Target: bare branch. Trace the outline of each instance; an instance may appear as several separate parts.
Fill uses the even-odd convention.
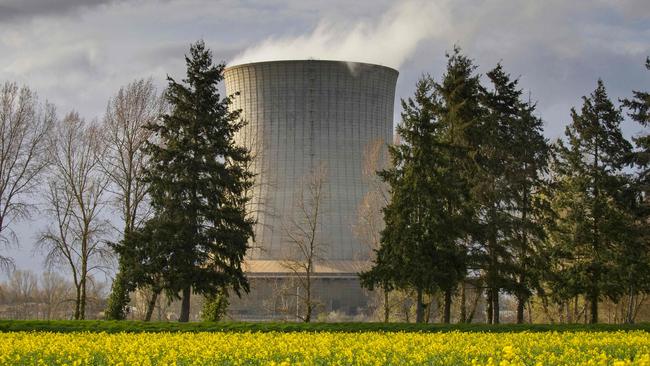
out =
[[[295,279],[299,282],[305,291],[304,295],[299,297],[305,308],[305,314],[298,317],[308,323],[316,304],[312,295],[312,286],[314,267],[316,263],[323,260],[325,245],[321,238],[320,229],[323,205],[325,198],[325,191],[328,174],[326,166],[321,163],[307,176],[303,180],[294,198],[294,216],[288,218],[285,230],[286,237],[290,245],[288,247],[289,251],[286,255],[286,260],[282,261],[282,265],[294,274]]]
[[[48,213],[56,220],[39,236],[38,247],[46,253],[46,263],[51,266],[62,266],[70,271],[76,291],[75,318],[83,319],[85,315],[86,296],[86,287],[93,271],[103,268],[102,265],[110,262],[111,255],[105,240],[110,228],[108,221],[103,218],[102,211],[106,204],[105,195],[110,180],[103,170],[100,162],[106,151],[96,124],[88,124],[73,111],[62,121],[57,124],[50,143],[53,162],[48,177],[48,189],[45,195]]]
[[[37,95],[27,87],[20,88],[14,83],[3,83],[0,92],[0,241],[6,245],[10,243],[15,236],[10,226],[13,222],[28,218],[34,206],[28,199],[38,183],[38,178],[49,164],[48,153],[48,141],[55,117],[54,107],[47,103],[43,106],[39,105]],[[0,268],[6,268],[12,265],[11,259],[0,255]]]

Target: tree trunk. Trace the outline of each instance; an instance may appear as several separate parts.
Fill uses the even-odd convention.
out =
[[[423,290],[420,288],[417,289],[416,312],[416,323],[422,323],[424,319],[423,295]]]
[[[75,286],[76,292],[75,307],[74,314],[73,316],[75,320],[79,320],[80,318],[80,307],[81,289],[80,284]]]
[[[460,310],[460,317],[459,322],[462,323],[466,323],[467,321],[467,314],[466,293],[466,285],[465,281],[461,281],[461,289]]]
[[[451,316],[452,294],[452,289],[448,289],[445,291],[444,298],[444,318],[443,320],[444,324],[449,324],[451,321]]]
[[[499,297],[499,293],[497,289],[493,289],[493,294],[492,296],[494,304],[493,309],[493,323],[495,324],[499,324],[500,322],[500,314]]]
[[[472,323],[474,317],[476,312],[477,307],[479,302],[482,297],[482,291],[483,290],[478,287],[476,287],[476,297],[475,297],[467,319],[467,323]]]
[[[598,294],[595,290],[594,293],[591,294],[590,299],[590,324],[594,324],[598,323]]]
[[[525,306],[526,300],[520,297],[518,297],[517,310],[517,316],[516,323],[519,324],[523,324],[524,322],[524,318]]]
[[[311,322],[312,312],[311,289],[311,279],[310,275],[311,271],[311,265],[310,265],[307,272],[306,283],[306,299],[305,303],[306,307],[306,314],[304,320],[305,323],[309,323]]]
[[[149,301],[147,305],[147,309],[144,320],[145,322],[149,322],[151,319],[155,306],[159,292],[160,291],[154,290]]]
[[[179,322],[187,322],[189,321],[190,309],[190,304],[191,288],[188,286],[182,290],[182,295],[181,310],[179,320]]]
[[[389,294],[387,290],[385,289],[383,290],[384,296],[384,322],[387,323],[389,322],[390,311],[389,298]]]
[[[79,311],[79,319],[84,320],[85,318],[86,297],[86,277],[84,276],[81,281],[81,291]]]
[[[492,324],[493,320],[493,301],[492,296],[493,298],[493,292],[491,288],[487,288],[489,289],[486,292],[486,323],[488,324]]]
[[[631,286],[629,295],[628,300],[628,304],[625,318],[625,322],[629,324],[633,324],[634,322],[634,315],[635,299],[633,286]]]

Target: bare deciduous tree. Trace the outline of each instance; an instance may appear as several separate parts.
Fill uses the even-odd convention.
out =
[[[101,163],[113,187],[114,204],[121,213],[123,223],[122,238],[135,229],[150,215],[150,207],[146,202],[147,186],[142,179],[146,164],[147,157],[142,149],[151,138],[152,132],[144,127],[153,123],[164,113],[165,103],[155,88],[151,79],[139,79],[120,89],[114,97],[110,99],[103,122],[104,138],[106,142],[106,153]],[[121,264],[114,280],[106,314],[109,319],[123,319],[125,315],[124,311],[129,299],[128,295],[129,291]]]
[[[385,225],[382,209],[388,204],[390,198],[389,191],[389,186],[378,176],[377,172],[387,168],[389,164],[386,143],[383,139],[377,139],[369,143],[364,150],[364,158],[362,174],[363,181],[367,187],[367,192],[363,197],[357,209],[357,221],[354,226],[354,233],[361,242],[365,244],[368,250],[367,259],[373,259],[375,255],[375,251],[380,248],[381,231],[384,229]],[[388,322],[390,317],[391,303],[389,300],[389,293],[386,288],[377,289],[377,295],[384,298],[380,300],[376,299],[374,303],[381,303],[383,310],[383,316],[384,322]]]
[[[49,265],[57,265],[69,269],[76,290],[74,319],[85,319],[88,281],[90,274],[103,267],[112,256],[104,237],[108,232],[109,224],[101,215],[106,204],[105,195],[108,183],[108,179],[101,168],[100,161],[104,153],[100,133],[96,125],[86,123],[76,112],[72,112],[56,125],[56,132],[53,137],[51,155],[53,162],[49,177],[46,198],[47,209],[55,221],[40,235],[39,246],[47,254],[46,261]]]
[[[28,199],[38,182],[38,178],[48,164],[47,151],[48,136],[52,128],[55,113],[52,105],[46,103],[44,107],[39,106],[37,96],[33,91],[26,87],[19,88],[16,83],[3,83],[0,93],[0,243],[6,245],[10,243],[14,235],[10,228],[12,222],[28,217],[33,205]],[[0,268],[7,268],[13,266],[11,258],[0,255]]]
[[[8,291],[11,296],[10,302],[14,305],[14,318],[23,319],[28,319],[33,317],[32,306],[37,300],[38,294],[38,283],[36,275],[32,271],[18,270],[12,272],[8,282]]]
[[[299,284],[296,296],[296,305],[302,303],[305,308],[303,316],[297,312],[297,316],[306,322],[310,322],[316,305],[312,291],[314,266],[317,261],[322,260],[324,245],[321,235],[321,222],[325,197],[325,187],[327,180],[327,169],[324,164],[319,164],[302,182],[294,199],[294,215],[288,218],[288,223],[285,230],[286,235],[290,244],[288,249],[291,251],[286,255],[287,259],[283,261],[282,265],[293,273]],[[304,290],[305,294],[298,292],[300,287]]]
[[[49,320],[59,313],[68,301],[71,295],[71,284],[62,277],[62,276],[55,272],[47,271],[42,274],[41,279],[41,289],[40,294],[42,303],[45,305],[44,314],[45,319]]]
[[[142,150],[146,142],[150,140],[152,132],[144,127],[159,119],[164,110],[164,101],[157,92],[151,79],[140,79],[121,88],[109,102],[103,122],[104,137],[107,144],[105,157],[101,162],[115,189],[111,190],[116,200],[115,204],[120,210],[124,224],[123,233],[128,232],[139,226],[142,220],[146,218],[149,211],[144,203],[146,195],[146,185],[141,179],[146,163],[146,155]]]

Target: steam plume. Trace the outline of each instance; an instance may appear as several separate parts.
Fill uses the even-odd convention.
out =
[[[270,38],[253,47],[247,49],[232,60],[229,65],[253,62],[296,59],[308,59],[341,60],[373,63],[398,68],[414,51],[419,42],[442,33],[448,26],[444,2],[418,1],[400,1],[374,22],[363,22],[353,25],[324,20],[309,34],[291,38]]]

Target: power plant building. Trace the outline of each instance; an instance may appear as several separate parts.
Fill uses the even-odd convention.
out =
[[[320,313],[336,312],[352,316],[367,308],[367,294],[360,286],[357,273],[368,268],[371,249],[355,235],[354,225],[357,221],[359,204],[369,188],[363,179],[364,152],[369,144],[392,141],[395,88],[398,72],[391,68],[365,63],[313,60],[259,62],[232,66],[225,70],[226,94],[234,96],[232,109],[241,109],[246,124],[236,136],[236,141],[250,149],[253,159],[251,170],[256,174],[250,211],[257,223],[254,230],[255,240],[251,245],[244,267],[251,284],[251,292],[240,299],[233,298],[230,310],[233,317],[245,319],[292,318],[300,309],[298,298],[304,295],[296,270],[291,264],[306,259],[295,243],[296,230],[300,233],[300,225],[308,224],[304,212],[314,208],[309,183],[317,179],[322,183],[322,195],[319,199],[319,214],[315,230],[317,246],[312,270],[314,298],[318,304],[316,311]]]

